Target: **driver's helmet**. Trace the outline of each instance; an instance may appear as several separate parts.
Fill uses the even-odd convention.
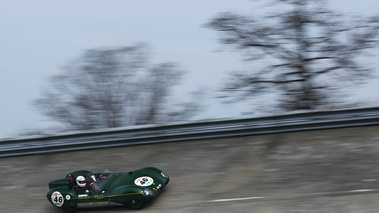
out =
[[[86,185],[85,177],[81,176],[79,176],[76,178],[76,182],[79,187],[85,187]]]

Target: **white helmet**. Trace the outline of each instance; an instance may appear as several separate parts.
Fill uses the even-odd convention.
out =
[[[76,178],[76,182],[79,187],[85,187],[86,186],[86,182],[84,177],[83,176],[79,176]]]

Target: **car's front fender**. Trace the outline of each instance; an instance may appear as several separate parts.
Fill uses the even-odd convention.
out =
[[[112,202],[123,203],[124,203],[129,200],[134,200],[134,199],[146,202],[150,201],[154,199],[156,195],[155,193],[150,194],[146,194],[144,193],[144,189],[143,187],[135,186],[121,186],[112,190],[111,195],[105,196],[108,197]]]

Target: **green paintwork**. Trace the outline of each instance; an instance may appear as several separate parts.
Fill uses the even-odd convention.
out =
[[[141,201],[143,204],[156,198],[160,191],[168,184],[169,180],[168,176],[165,177],[161,175],[162,170],[152,167],[148,167],[125,173],[93,173],[84,170],[72,172],[67,175],[65,179],[56,180],[49,183],[49,191],[46,195],[51,204],[69,211],[76,209],[78,203],[99,202],[112,202],[124,204],[132,200]],[[95,176],[96,181],[87,181],[88,192],[83,189],[77,186],[75,181],[78,176],[91,177]],[[144,193],[144,189],[148,189],[148,194]],[[137,209],[141,207],[133,207]],[[141,178],[146,177],[145,180]]]

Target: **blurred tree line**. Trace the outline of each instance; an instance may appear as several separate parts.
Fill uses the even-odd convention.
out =
[[[243,15],[226,12],[218,15],[207,23],[207,27],[218,32],[221,43],[241,53],[247,61],[254,65],[255,69],[234,72],[229,75],[229,80],[221,87],[222,97],[233,102],[243,102],[248,98],[271,93],[280,93],[278,108],[288,111],[295,110],[311,110],[333,105],[342,100],[338,95],[339,82],[344,82],[344,86],[358,82],[371,76],[372,71],[362,59],[369,56],[370,50],[378,48],[379,17],[347,17],[330,10],[325,0],[273,0],[270,5],[279,9],[265,16]],[[188,120],[202,110],[198,97],[189,102],[174,105],[169,97],[174,86],[178,85],[185,72],[175,63],[150,64],[146,45],[125,46],[124,47],[88,50],[76,60],[66,66],[63,73],[52,78],[52,88],[34,103],[41,113],[53,120],[61,122],[69,129],[83,130],[145,124],[154,124],[167,122]]]
[[[206,25],[219,33],[221,43],[238,51],[244,56],[245,60],[255,65],[253,70],[232,72],[229,76],[229,80],[221,89],[224,98],[228,101],[243,101],[251,97],[256,97],[261,94],[274,93],[279,93],[279,108],[287,111],[296,110],[311,110],[331,106],[338,106],[338,102],[343,102],[343,98],[337,92],[341,87],[352,86],[356,83],[361,83],[363,79],[371,78],[372,71],[367,64],[370,50],[378,48],[379,17],[347,17],[330,10],[325,0],[272,0],[268,6],[274,8],[270,14],[257,17],[253,15],[241,15],[227,12],[219,14]]]
[[[175,63],[150,64],[149,59],[149,51],[147,46],[143,44],[138,45],[114,48],[90,49],[74,61],[69,63],[61,74],[54,76],[51,80],[51,88],[41,98],[34,101],[34,105],[46,116],[65,125],[65,129],[78,130],[86,130],[104,128],[110,128],[134,125],[165,123],[189,119],[199,111],[199,105],[194,101],[178,103],[173,103],[169,98],[172,88],[179,83],[185,72]]]

